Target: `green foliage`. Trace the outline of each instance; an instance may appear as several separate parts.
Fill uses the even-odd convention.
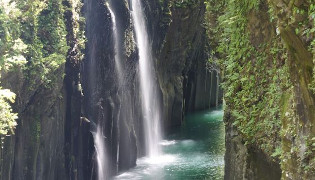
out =
[[[310,20],[311,28],[307,28],[306,27],[305,32],[308,38],[311,38],[312,40],[309,47],[310,51],[314,54],[315,54],[315,2],[311,3],[308,10],[308,19]],[[314,66],[313,73],[313,80],[310,85],[310,89],[314,92],[315,92],[315,68]],[[313,62],[315,62],[315,57],[313,57]]]
[[[282,153],[282,149],[279,147],[278,146],[275,150],[275,152],[270,156],[275,157],[277,157],[281,155]]]
[[[223,86],[225,94],[226,112],[232,116],[227,122],[234,126],[245,141],[245,145],[252,145],[259,148],[275,160],[280,160],[282,172],[291,173],[292,167],[296,166],[300,174],[307,175],[302,179],[309,179],[308,175],[315,176],[315,144],[313,131],[307,132],[314,119],[306,118],[308,113],[312,113],[313,103],[310,107],[306,104],[313,101],[313,94],[309,90],[315,92],[315,66],[309,64],[307,68],[301,68],[298,50],[307,47],[315,63],[315,0],[297,1],[274,1],[226,0],[218,2],[214,0],[207,0],[206,25],[208,37],[210,41],[211,53],[219,59],[216,63],[220,65],[223,76]],[[301,47],[294,47],[296,42],[291,41],[285,36],[302,41]],[[301,110],[300,104],[307,108]],[[313,71],[313,77],[308,76]],[[306,113],[306,117],[300,115]],[[308,90],[305,86],[310,85]],[[311,96],[302,97],[306,94]]]
[[[22,14],[20,10],[13,4],[8,1],[2,1],[0,4],[0,74],[0,80],[1,78],[1,74],[10,70],[17,66],[24,66],[26,62],[23,52],[25,52],[27,45],[20,39],[19,18]],[[3,137],[14,133],[14,130],[17,124],[16,122],[17,114],[13,112],[11,105],[15,100],[15,94],[8,89],[4,89],[0,86],[0,135],[3,139]]]
[[[66,41],[66,32],[63,17],[63,7],[60,0],[41,1],[37,0],[31,1],[13,0],[15,1],[6,1],[0,5],[0,35],[1,39],[0,44],[0,65],[2,65],[6,71],[12,70],[12,67],[19,65],[24,69],[25,77],[30,80],[31,87],[41,84],[47,87],[52,86],[56,79],[54,72],[65,63],[67,52],[69,48]]]
[[[198,4],[199,4],[200,1],[198,0],[159,0],[159,3],[163,6],[165,6],[165,2],[166,3],[170,4],[168,5],[169,7],[180,8],[186,8],[194,6]]]
[[[262,41],[258,44],[253,41],[255,29],[250,29],[249,22],[259,9],[261,5],[259,0],[242,0],[238,1],[230,0],[221,1],[220,3],[214,0],[208,0],[206,3],[207,10],[206,17],[206,23],[208,38],[215,42],[209,45],[212,49],[211,54],[215,55],[219,57],[218,63],[220,66],[222,74],[224,74],[222,86],[224,90],[224,97],[227,105],[227,109],[230,109],[233,121],[232,124],[237,128],[244,139],[246,144],[254,144],[270,155],[274,154],[274,157],[278,157],[280,145],[279,133],[281,128],[280,111],[279,105],[281,100],[282,89],[288,86],[288,81],[287,66],[282,62],[285,62],[285,51],[279,36],[275,37],[274,39]],[[217,38],[213,38],[214,34]]]
[[[17,119],[17,115],[15,112],[14,114],[11,106],[10,103],[14,103],[15,98],[15,94],[9,90],[7,89],[1,89],[0,87],[0,136],[4,136],[15,133],[14,132],[14,129],[17,124],[15,120]]]
[[[3,1],[5,2],[0,3],[0,66],[1,66],[3,70],[8,70],[14,66],[17,65],[23,65],[27,62],[23,54],[24,51],[26,50],[27,46],[20,38],[19,20],[18,20],[21,15],[21,11],[7,1]]]
[[[47,1],[35,0],[30,1],[18,0],[4,0],[0,2],[0,70],[2,75],[19,68],[23,73],[23,75],[29,86],[27,90],[32,90],[41,85],[47,88],[53,87],[55,82],[61,79],[63,75],[55,72],[60,69],[64,65],[69,47],[67,44],[66,37],[67,34],[64,19],[64,7],[61,0],[51,0]],[[11,104],[16,96],[9,90],[4,90],[0,87],[0,135],[5,135],[12,133],[16,124],[15,120],[18,116],[12,111]],[[84,30],[78,29],[81,25],[75,25],[79,27],[74,30],[75,35],[83,37]],[[84,49],[84,38],[78,38],[78,45]],[[81,8],[79,1],[72,1],[76,8]],[[84,19],[76,20],[80,23],[84,23]],[[6,79],[0,78],[0,83]],[[80,18],[79,15],[73,18]]]
[[[66,55],[68,48],[66,42],[65,35],[66,37],[65,26],[63,20],[63,12],[59,3],[58,5],[58,1],[50,1],[45,9],[43,9],[40,13],[38,17],[38,28],[37,35],[41,42],[43,46],[42,53],[43,51],[43,56],[46,57],[56,52],[62,55]]]
[[[30,43],[27,56],[28,58],[29,65],[27,70],[29,79],[37,79],[39,83],[43,84],[47,87],[52,86],[56,79],[54,73],[59,67],[65,63],[66,57],[67,52],[69,48],[66,42],[66,34],[65,25],[63,19],[63,7],[60,0],[53,1],[49,1],[44,4],[40,5],[43,9],[37,12],[38,15],[34,17],[30,17],[30,21],[34,20],[36,25],[32,34],[28,37],[26,39],[30,40]],[[31,8],[27,11],[33,11]],[[34,81],[29,81],[31,82],[38,83]]]
[[[63,11],[60,2],[56,1],[51,1],[53,2],[48,2],[47,6],[39,13],[38,19],[37,36],[33,40],[32,48],[34,48],[29,52],[33,52],[32,58],[29,69],[30,69],[29,77],[40,77],[40,81],[47,87],[50,87],[56,81],[56,77],[54,73],[59,67],[65,63],[66,57],[67,52],[69,48],[66,42],[66,33],[65,26],[63,20]],[[40,74],[36,73],[34,74],[35,71],[40,72]]]
[[[196,1],[194,0],[182,0],[178,1],[171,1],[173,2],[173,6],[177,8],[183,8],[188,7],[194,5]]]

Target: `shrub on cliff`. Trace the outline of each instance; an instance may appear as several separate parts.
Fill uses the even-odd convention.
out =
[[[7,89],[0,89],[0,136],[3,135],[13,134],[14,133],[14,129],[17,124],[15,120],[17,119],[17,114],[13,112],[12,108],[10,104],[10,103],[14,103],[15,98],[15,94],[9,90]]]

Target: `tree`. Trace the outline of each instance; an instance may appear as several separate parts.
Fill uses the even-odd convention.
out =
[[[23,53],[27,47],[24,43],[19,37],[20,36],[18,19],[21,15],[20,9],[16,8],[15,3],[5,0],[0,2],[0,74],[0,84],[1,82],[1,74],[6,72],[10,70],[13,66],[18,65],[23,65],[27,62],[23,55]],[[14,103],[16,94],[7,89],[3,89],[0,85],[0,136],[6,136],[14,133],[14,130],[16,126],[17,113],[14,113],[11,106],[11,103]]]
[[[10,103],[14,103],[15,99],[15,93],[14,93],[7,89],[1,89],[1,86],[0,88],[0,135],[6,135],[13,134],[16,126],[17,125],[16,120],[18,118],[17,113],[13,113],[12,107],[11,107]]]

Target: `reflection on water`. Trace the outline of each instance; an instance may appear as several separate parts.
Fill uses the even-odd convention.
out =
[[[223,114],[222,110],[214,110],[210,111],[206,111],[187,115],[184,125],[176,130],[164,140],[160,144],[164,152],[164,155],[154,158],[141,158],[137,160],[137,166],[129,171],[115,177],[114,180],[185,180],[200,179],[221,180],[223,179],[224,165],[224,133]]]

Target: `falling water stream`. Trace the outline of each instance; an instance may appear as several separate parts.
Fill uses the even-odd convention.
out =
[[[96,125],[95,122],[91,120],[90,123],[91,128],[90,129],[91,134],[92,132],[94,142],[95,152],[96,162],[97,168],[96,166],[97,172],[97,179],[100,180],[106,180],[107,178],[108,160],[106,156],[105,137],[103,133],[101,124],[98,121]],[[89,70],[90,74],[89,75],[91,85],[90,83],[90,88],[95,88],[95,84],[94,80],[96,75],[94,70],[96,69],[95,56],[95,46],[94,41],[96,39],[92,39],[93,44],[90,50],[91,53]]]
[[[145,19],[144,14],[140,0],[131,0],[132,7],[132,11],[131,11],[134,27],[139,54],[139,67],[141,92],[142,102],[142,107],[144,122],[146,153],[151,159],[159,158],[160,153],[161,153],[159,144],[161,140],[160,119],[160,110],[159,99],[157,91],[157,87],[155,83],[155,71],[153,66],[153,62],[151,51],[152,51],[150,42],[149,41],[149,37],[147,32]]]
[[[115,180],[201,180],[205,179],[216,180],[222,180],[224,173],[224,158],[225,148],[224,141],[225,135],[223,119],[223,112],[221,108],[213,109],[209,111],[204,111],[186,115],[185,122],[182,126],[172,130],[174,131],[161,142],[163,154],[157,161],[153,161],[146,157],[138,159],[136,167],[120,175],[113,178]]]
[[[219,73],[220,72],[216,71],[216,79],[217,77],[216,84],[217,82],[216,87],[216,107],[218,107],[219,103],[219,94],[220,90],[219,89],[220,85],[218,84],[220,84],[220,80]]]
[[[97,179],[100,180],[104,180],[108,179],[109,173],[107,172],[108,166],[108,160],[106,156],[105,138],[103,134],[102,128],[100,124],[98,124],[96,130],[96,132],[92,132],[94,140],[95,151],[96,155],[97,171]],[[117,72],[118,85],[121,86],[123,82],[123,73],[121,63],[121,59],[119,49],[119,39],[115,14],[111,7],[110,2],[106,2],[106,6],[107,6],[111,16],[112,24],[113,37],[114,47],[114,56],[116,72]],[[94,63],[93,58],[91,59],[92,63],[92,68],[96,68]],[[118,162],[119,152],[119,147],[117,147],[117,160]]]
[[[144,124],[145,148],[146,156],[137,160],[137,166],[134,168],[120,175],[112,178],[117,180],[122,179],[146,180],[157,179],[165,180],[190,179],[222,179],[224,162],[223,160],[224,148],[224,126],[222,120],[222,110],[204,112],[188,115],[186,119],[186,124],[180,128],[174,130],[172,134],[162,141],[160,123],[160,114],[161,114],[155,74],[153,63],[151,44],[147,31],[145,18],[142,6],[140,0],[130,0],[131,14],[139,55],[139,70],[140,90],[142,105],[142,109]],[[96,155],[97,173],[97,180],[108,180],[108,162],[106,155],[105,139],[101,125],[96,125],[96,130],[93,134]],[[119,43],[119,33],[117,26],[115,11],[111,8],[111,1],[106,3],[111,16],[115,59],[116,74],[119,88],[122,88],[124,84],[124,72],[121,61]],[[131,105],[128,98],[122,94],[123,103],[127,106]],[[119,158],[119,148],[118,146],[117,159]],[[126,114],[125,117],[131,117]]]
[[[106,158],[106,154],[105,143],[104,145],[105,138],[103,134],[102,130],[100,126],[97,126],[96,132],[92,132],[92,134],[94,138],[94,143],[96,155],[97,167],[97,179],[100,180],[106,180],[107,178],[107,171],[106,171],[108,168],[106,164],[107,160]]]
[[[114,52],[115,56],[114,57],[115,63],[115,67],[117,72],[117,76],[119,84],[120,85],[122,84],[123,78],[122,80],[123,74],[123,72],[121,63],[121,59],[119,50],[119,39],[117,25],[115,12],[112,9],[111,4],[112,3],[108,2],[106,4],[109,10],[111,17],[112,25],[114,48]]]

